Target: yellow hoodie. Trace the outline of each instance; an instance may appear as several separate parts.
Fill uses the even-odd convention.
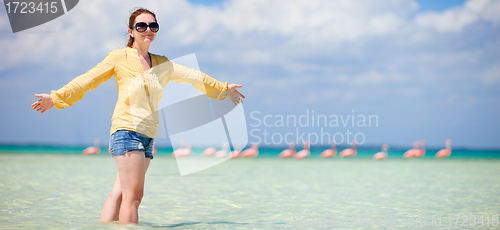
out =
[[[111,134],[121,129],[131,130],[145,135],[151,138],[155,138],[157,134],[158,122],[158,105],[163,93],[163,89],[169,81],[181,83],[190,83],[197,89],[211,98],[221,100],[225,99],[228,88],[228,83],[223,83],[201,72],[179,65],[168,60],[165,56],[150,54],[152,64],[152,68],[146,72],[141,63],[136,49],[127,47],[127,48],[111,51],[104,60],[86,73],[74,79],[66,85],[57,91],[53,90],[50,92],[56,109],[60,109],[71,106],[82,98],[88,90],[94,89],[100,84],[115,76],[118,93],[118,98],[113,115],[112,120]]]

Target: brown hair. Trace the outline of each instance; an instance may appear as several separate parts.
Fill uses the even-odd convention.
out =
[[[135,26],[134,24],[136,17],[144,13],[146,13],[150,14],[155,18],[155,22],[157,22],[156,15],[151,11],[147,9],[143,8],[139,8],[132,13],[131,14],[129,19],[129,23],[128,27],[131,29]],[[131,36],[129,36],[127,47],[132,47],[132,46],[134,42],[134,38]]]

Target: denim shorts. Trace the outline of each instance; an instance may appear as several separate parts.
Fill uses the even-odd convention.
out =
[[[110,136],[109,145],[109,149],[112,156],[116,156],[123,155],[129,151],[141,151],[145,152],[145,157],[153,159],[153,153],[152,155],[153,147],[153,138],[150,138],[142,134],[133,131],[127,130],[118,130]]]

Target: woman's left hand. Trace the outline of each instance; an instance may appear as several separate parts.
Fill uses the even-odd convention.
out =
[[[32,104],[32,108],[36,110],[37,112],[41,111],[41,113],[43,113],[52,108],[54,104],[52,98],[50,94],[47,94],[43,93],[41,94],[35,94],[36,97],[40,97],[40,99]]]
[[[237,105],[243,102],[242,99],[243,98],[244,100],[245,96],[240,93],[236,88],[241,88],[242,86],[243,85],[233,84],[229,84],[228,87],[228,91],[227,96],[231,101],[232,102],[236,105]]]

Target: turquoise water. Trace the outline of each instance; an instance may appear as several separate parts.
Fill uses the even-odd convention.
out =
[[[492,215],[500,215],[500,161],[495,153],[488,152],[478,157],[478,153],[467,153],[465,157],[435,159],[429,150],[426,157],[418,159],[404,159],[393,153],[386,161],[371,161],[370,151],[362,152],[359,157],[348,159],[335,158],[323,160],[315,156],[305,160],[281,159],[274,157],[276,151],[261,151],[261,157],[250,159],[232,159],[209,169],[183,177],[179,176],[175,160],[165,152],[155,157],[147,173],[144,198],[140,208],[140,224],[136,226],[103,225],[99,223],[100,210],[112,187],[117,168],[113,158],[105,154],[93,156],[75,154],[78,150],[49,153],[4,152],[0,154],[0,229],[31,229],[35,228],[66,229],[163,229],[284,229],[328,229],[377,228],[390,229],[411,226],[411,228],[428,229],[441,214],[441,228],[462,229],[471,228],[473,215],[477,224],[472,229],[499,229]],[[414,226],[416,218],[420,219],[420,225]],[[483,227],[479,222],[481,216],[483,221]],[[372,221],[365,220],[369,215]]]
[[[34,145],[28,146],[6,145],[0,145],[0,154],[5,153],[19,153],[24,154],[28,153],[35,154],[62,154],[66,155],[70,154],[79,156],[86,147],[80,147],[68,146],[64,147],[60,146],[38,146]],[[452,159],[500,159],[500,150],[494,150],[454,149],[450,157]],[[381,149],[377,148],[368,148],[358,148],[358,153],[356,158],[370,158]],[[276,149],[260,149],[259,157],[278,157],[279,153],[284,149]],[[391,149],[389,152],[389,158],[404,158],[403,153],[410,148],[401,148],[399,149]],[[316,147],[311,149],[311,154],[310,158],[319,158],[321,153],[325,148]],[[420,158],[426,159],[435,158],[435,155],[439,149],[428,149],[425,156]],[[171,156],[172,148],[158,148],[158,155]],[[194,153],[201,155],[202,149],[193,149]],[[105,155],[107,150],[104,146],[101,150],[101,154]],[[347,147],[338,147],[338,153],[342,150]]]

